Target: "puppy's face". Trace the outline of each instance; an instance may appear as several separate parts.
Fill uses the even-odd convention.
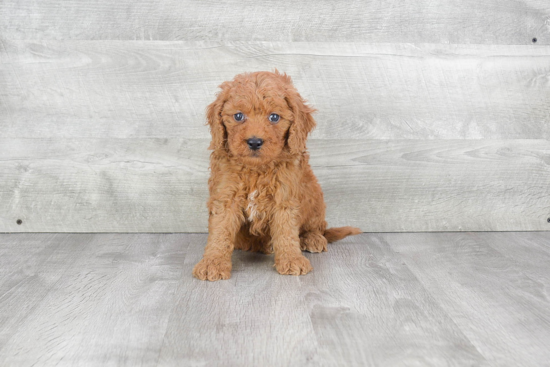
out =
[[[215,102],[209,106],[208,113],[213,139],[211,148],[225,149],[233,157],[237,157],[246,164],[253,165],[260,165],[276,159],[283,154],[296,154],[305,149],[305,142],[308,132],[316,125],[310,113],[314,111],[304,104],[302,99],[293,87],[289,77],[277,73],[259,72],[255,73],[238,75],[232,82],[226,82],[221,85],[222,91]],[[216,139],[222,139],[221,144],[217,144]]]
[[[284,149],[289,128],[293,119],[293,114],[284,98],[283,87],[273,78],[265,78],[259,86],[251,79],[246,80],[242,83],[234,83],[229,94],[229,98],[224,105],[222,112],[222,120],[227,133],[227,146],[232,155],[240,158],[247,163],[254,164],[260,164],[277,158]]]

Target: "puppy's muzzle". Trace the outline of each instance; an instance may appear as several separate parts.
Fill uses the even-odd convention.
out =
[[[247,143],[250,149],[254,151],[256,151],[260,149],[263,144],[263,139],[252,137],[247,140]]]

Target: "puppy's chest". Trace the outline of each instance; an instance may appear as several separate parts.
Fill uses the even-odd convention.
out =
[[[265,221],[268,217],[268,213],[273,206],[273,195],[269,191],[264,188],[256,187],[251,189],[247,190],[244,212],[248,222],[258,224]]]

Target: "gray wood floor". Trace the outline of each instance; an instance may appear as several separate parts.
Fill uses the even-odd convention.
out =
[[[315,270],[303,277],[279,276],[272,266],[272,256],[236,251],[233,257],[233,274],[231,280],[212,283],[197,280],[191,277],[192,266],[201,258],[206,234],[0,234],[0,366],[58,365],[233,366],[377,365],[381,366],[428,365],[549,366],[550,353],[550,232],[471,232],[466,233],[419,233],[365,234],[333,244],[325,254],[306,254]]]

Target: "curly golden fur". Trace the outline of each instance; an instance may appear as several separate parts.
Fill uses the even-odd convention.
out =
[[[361,232],[357,227],[326,228],[325,205],[321,188],[309,165],[309,156],[306,151],[306,138],[316,124],[311,114],[316,110],[308,106],[294,87],[290,77],[276,71],[239,74],[233,80],[220,85],[221,91],[214,102],[207,107],[207,118],[212,137],[211,146],[211,175],[209,181],[209,234],[203,258],[193,269],[193,275],[199,279],[212,281],[230,278],[232,265],[231,256],[234,249],[262,252],[267,254],[274,253],[276,270],[281,274],[304,275],[312,270],[311,264],[301,251],[318,252],[327,251],[327,243]],[[249,139],[262,139],[261,147],[254,146],[255,142]]]

